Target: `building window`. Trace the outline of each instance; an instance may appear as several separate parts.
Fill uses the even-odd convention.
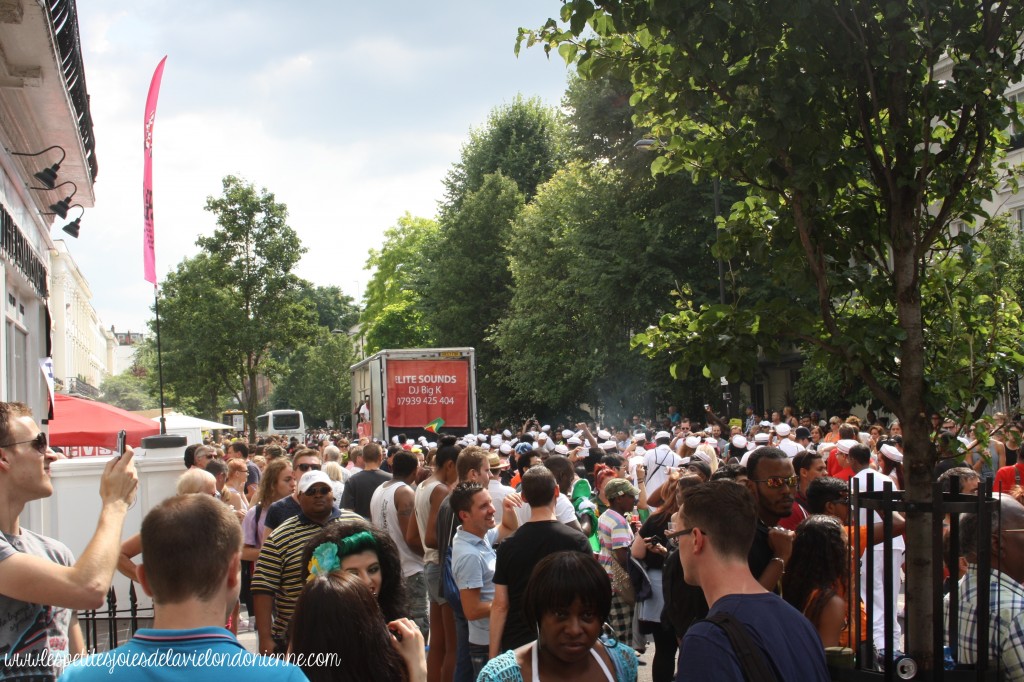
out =
[[[6,349],[7,401],[28,402],[28,334],[12,321],[8,320],[6,324]]]
[[[1014,150],[1024,147],[1024,125],[1012,122],[1007,129],[1009,139],[1009,149]],[[1021,104],[1024,104],[1024,90],[1007,96],[1008,100],[1012,106],[1017,105],[1019,110]]]

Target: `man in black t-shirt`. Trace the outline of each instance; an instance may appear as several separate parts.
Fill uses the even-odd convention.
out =
[[[786,564],[790,559],[795,533],[777,526],[780,519],[791,514],[798,483],[791,459],[779,448],[761,447],[751,453],[747,463],[748,480],[744,483],[755,499],[757,514],[756,532],[748,556],[748,564],[753,575],[764,588],[779,594],[779,586]]]
[[[370,519],[370,504],[373,494],[377,488],[392,479],[392,475],[380,469],[382,461],[382,451],[380,446],[375,443],[369,443],[363,447],[363,453],[364,467],[363,471],[353,474],[349,479],[342,494],[341,507],[354,511],[368,520]]]
[[[587,536],[581,532],[558,521],[554,511],[559,488],[552,473],[547,467],[535,467],[525,472],[522,482],[522,496],[531,508],[531,518],[498,546],[494,577],[495,593],[491,608],[489,657],[493,658],[502,652],[534,641],[537,635],[535,627],[526,621],[522,607],[522,601],[533,567],[544,557],[559,551],[576,551],[593,555]],[[507,523],[503,515],[503,524],[514,522],[515,514],[509,514],[512,518]]]

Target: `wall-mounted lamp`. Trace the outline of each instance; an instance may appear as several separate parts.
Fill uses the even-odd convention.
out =
[[[54,189],[56,185],[57,174],[66,156],[65,150],[60,145],[54,145],[35,153],[27,153],[11,152],[12,155],[19,156],[27,156],[32,157],[41,155],[54,149],[59,149],[62,154],[61,158],[57,163],[34,174],[34,177],[48,189]]]
[[[79,204],[76,204],[70,207],[75,208],[76,207],[82,209],[82,213],[77,218],[63,226],[62,230],[71,236],[77,239],[79,236],[81,219],[84,214],[84,207]]]
[[[77,185],[72,181],[65,181],[50,189],[56,189],[65,185],[71,185],[75,189],[64,199],[60,200],[55,203],[50,205],[49,208],[53,213],[63,219],[67,217],[67,214],[70,207],[70,202],[77,191]],[[40,190],[48,190],[44,187],[32,187],[29,189]]]

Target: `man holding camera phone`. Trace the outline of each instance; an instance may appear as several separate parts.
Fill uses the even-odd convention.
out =
[[[0,403],[0,532],[0,622],[3,626],[0,632],[0,679],[28,677],[40,680],[53,680],[71,656],[84,653],[84,639],[73,612],[78,609],[95,609],[102,605],[109,589],[120,552],[121,533],[127,512],[135,497],[138,481],[130,448],[107,463],[100,481],[101,511],[97,530],[77,562],[67,547],[58,541],[22,528],[18,520],[26,503],[53,495],[49,466],[58,456],[49,448],[46,435],[35,422],[28,407],[20,403]]]

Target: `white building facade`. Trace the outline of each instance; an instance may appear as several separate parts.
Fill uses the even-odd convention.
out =
[[[50,290],[51,258],[55,246],[49,234],[54,219],[50,206],[73,193],[72,203],[83,207],[73,209],[72,218],[94,204],[93,183],[97,173],[92,124],[79,41],[77,17],[73,0],[6,3],[0,9],[0,298],[3,302],[3,332],[0,336],[0,400],[25,402],[39,415],[46,415],[47,391],[39,361],[52,353]],[[57,165],[56,190],[43,187],[34,174]],[[43,152],[29,157],[17,154]]]
[[[107,376],[114,373],[113,363],[116,343],[115,335],[104,327],[91,303],[92,294],[87,281],[72,257],[64,240],[55,240],[51,260],[51,289],[50,308],[52,320],[53,341],[52,354],[55,377],[66,392],[93,398],[98,397],[98,389]]]

